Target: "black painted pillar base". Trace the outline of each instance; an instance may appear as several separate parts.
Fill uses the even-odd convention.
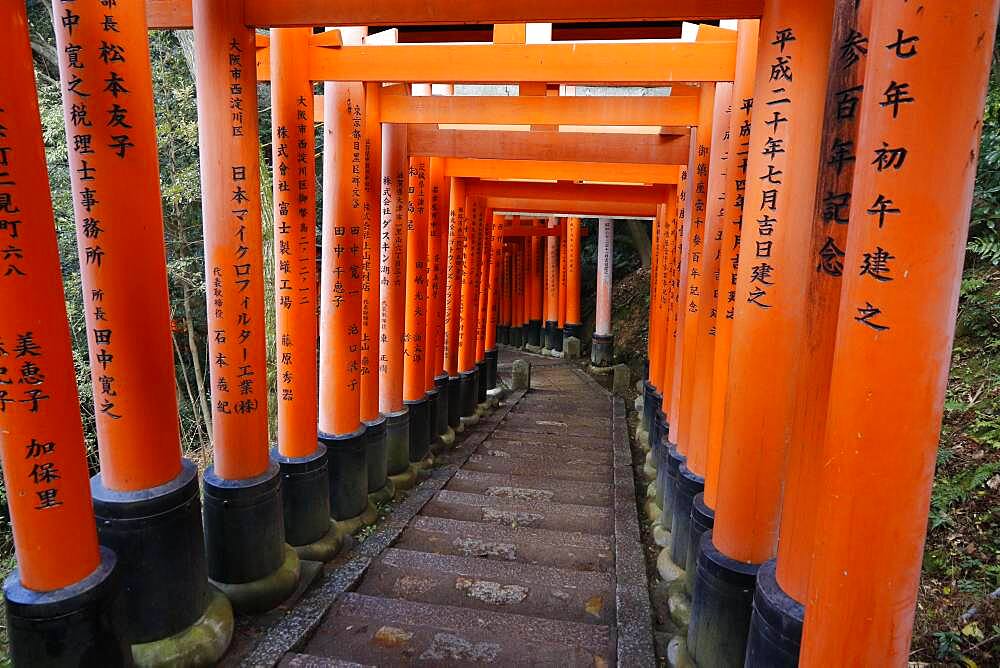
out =
[[[410,463],[420,463],[428,457],[430,444],[429,437],[429,405],[426,393],[423,399],[404,401],[410,419],[408,454]]]
[[[672,500],[672,515],[671,532],[672,540],[670,557],[676,566],[686,569],[689,546],[691,523],[691,513],[695,496],[704,491],[704,478],[690,471],[685,463],[681,463],[679,467],[677,482]]]
[[[614,341],[612,335],[604,335],[594,334],[592,338],[591,353],[591,364],[596,367],[607,367],[613,365],[613,355]]]
[[[498,349],[494,348],[485,352],[486,369],[485,380],[485,391],[493,390],[497,385],[498,377],[498,357],[499,359]]]
[[[544,324],[544,346],[542,347],[552,350],[557,350],[556,339],[556,333],[558,329],[558,325],[556,321],[550,321],[546,320]],[[558,349],[562,349],[560,345]]]
[[[750,623],[756,576],[759,566],[736,561],[721,553],[712,542],[712,531],[706,531],[702,537],[691,607],[691,617],[688,629],[687,650],[699,667],[743,666]]]
[[[668,446],[661,449],[662,457],[661,461],[665,464],[666,471],[663,480],[662,503],[662,520],[663,526],[672,526],[676,491],[680,465],[686,461],[685,457],[678,452],[676,444],[671,444],[667,441],[663,441]]]
[[[405,405],[401,411],[386,414],[387,473],[391,477],[403,474],[408,471],[410,462],[409,455],[409,447],[410,415]]]
[[[476,408],[478,401],[477,374],[475,370],[463,371],[459,373],[459,415],[462,417],[470,417],[476,413]]]
[[[520,326],[515,327],[511,327],[509,338],[509,343],[512,347],[521,348],[524,344],[524,328]]]
[[[114,491],[106,488],[99,473],[90,482],[100,544],[114,552],[117,559],[117,572],[123,594],[124,625],[120,632],[129,644],[143,644],[165,639],[195,624],[205,611],[209,601],[209,587],[197,466],[183,458],[180,473],[172,480],[153,488],[131,491]]]
[[[576,323],[564,323],[563,336],[565,338],[574,337],[581,340],[582,330],[582,324]]]
[[[316,451],[312,455],[296,458],[282,456],[276,448],[272,449],[271,458],[279,467],[281,475],[281,491],[286,542],[294,548],[301,558],[319,561],[330,561],[339,550],[340,542],[336,532],[331,536],[330,489],[330,478],[326,447],[318,442]]]
[[[434,422],[434,434],[439,436],[447,433],[449,429],[449,417],[450,401],[449,378],[446,374],[442,374],[434,378],[435,386],[438,392],[438,397]]]
[[[663,422],[661,421],[662,411],[661,409],[663,400],[662,394],[654,388],[651,397],[649,435],[650,447],[656,451],[663,447],[666,438],[666,434],[663,428]]]
[[[437,419],[439,399],[439,391],[435,388],[426,391],[427,407],[427,434],[426,438],[429,445],[429,449],[435,453],[439,452],[442,445],[437,437]]]
[[[758,572],[756,587],[753,599],[753,608],[747,645],[746,664],[747,668],[795,668],[798,664],[804,617],[804,606],[792,598],[782,590],[776,579],[776,560],[771,560],[762,564]]]
[[[714,523],[714,511],[705,504],[703,492],[697,494],[694,498],[690,516],[690,527],[688,545],[688,551],[685,569],[688,590],[693,591],[697,568],[697,561],[700,555],[700,548],[701,538],[704,533],[712,530]]]
[[[101,560],[97,569],[83,580],[66,587],[48,592],[30,590],[21,584],[19,571],[15,569],[4,581],[3,591],[5,600],[7,632],[11,659],[14,666],[47,667],[105,666],[114,667],[133,665],[128,641],[122,635],[126,621],[115,555],[109,548],[100,547]]]
[[[509,344],[510,340],[510,329],[511,329],[509,325],[497,325],[497,334],[496,338],[498,343],[503,344]]]
[[[663,409],[663,399],[661,395],[653,417],[656,427],[659,444],[663,447],[669,442],[669,425],[666,414]]]
[[[386,418],[380,413],[376,420],[370,421],[363,421],[366,436],[365,445],[365,457],[367,473],[367,488],[369,494],[378,494],[385,488],[388,482],[386,439]]]
[[[367,509],[369,488],[368,481],[368,463],[366,454],[367,438],[367,428],[363,425],[357,430],[348,434],[336,435],[319,432],[319,441],[327,449],[328,471],[328,493],[330,517],[339,522],[352,519],[362,514]]]
[[[461,375],[448,378],[448,425],[453,429],[457,429],[462,425],[460,420],[462,413],[462,384]]]
[[[643,383],[643,411],[641,419],[641,426],[650,436],[650,445],[652,445],[652,427],[653,403],[652,396],[656,390],[647,378]]]
[[[558,352],[562,352],[563,348],[563,328],[558,326],[558,322],[553,332],[553,344],[551,350]]]
[[[527,329],[526,344],[541,347],[542,341],[542,320],[529,320]]]
[[[476,404],[483,404],[487,399],[487,360],[476,361]]]
[[[285,600],[296,588],[299,576],[299,560],[297,554],[284,540],[284,525],[279,466],[272,462],[264,474],[250,479],[226,480],[216,475],[214,466],[210,466],[203,475],[204,518],[205,540],[209,581],[229,597],[235,611],[251,613],[267,611]]]

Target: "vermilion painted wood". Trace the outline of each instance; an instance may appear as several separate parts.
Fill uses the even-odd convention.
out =
[[[75,584],[95,571],[100,561],[73,358],[55,224],[53,218],[25,4],[16,2],[0,5],[0,34],[8,52],[0,94],[0,124],[6,129],[0,143],[3,150],[5,179],[0,192],[18,212],[19,226],[7,224],[0,234],[4,244],[19,247],[21,256],[8,258],[0,283],[0,340],[11,363],[5,363],[4,401],[5,409],[0,415],[2,465],[21,585],[42,593]],[[45,397],[34,412],[29,390],[40,390]],[[33,383],[19,388],[13,383],[27,371]],[[29,363],[45,374],[43,379],[24,366]],[[51,474],[58,475],[58,479],[45,480]]]

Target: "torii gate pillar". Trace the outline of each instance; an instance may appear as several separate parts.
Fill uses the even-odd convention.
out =
[[[591,364],[596,367],[607,367],[613,364],[613,338],[611,324],[611,300],[613,265],[613,220],[609,218],[600,218],[598,228],[596,315],[596,324],[591,347]]]

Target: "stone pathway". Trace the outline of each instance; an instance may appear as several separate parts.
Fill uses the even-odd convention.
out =
[[[443,464],[403,505],[411,504],[410,517],[382,540],[375,536],[363,542],[355,569],[360,576],[339,591],[306,642],[299,642],[279,660],[283,666],[388,665],[415,663],[466,665],[652,666],[654,662],[647,584],[639,537],[625,407],[579,369],[559,360],[503,349],[499,373],[508,383],[512,360],[521,356],[532,364],[531,391],[512,393],[493,413],[463,435],[457,447],[440,458]]]

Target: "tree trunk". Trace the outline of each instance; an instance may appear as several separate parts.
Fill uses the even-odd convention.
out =
[[[636,220],[628,220],[628,229],[635,248],[639,254],[641,263],[643,269],[649,269],[651,265],[651,240],[646,230],[644,223]]]

